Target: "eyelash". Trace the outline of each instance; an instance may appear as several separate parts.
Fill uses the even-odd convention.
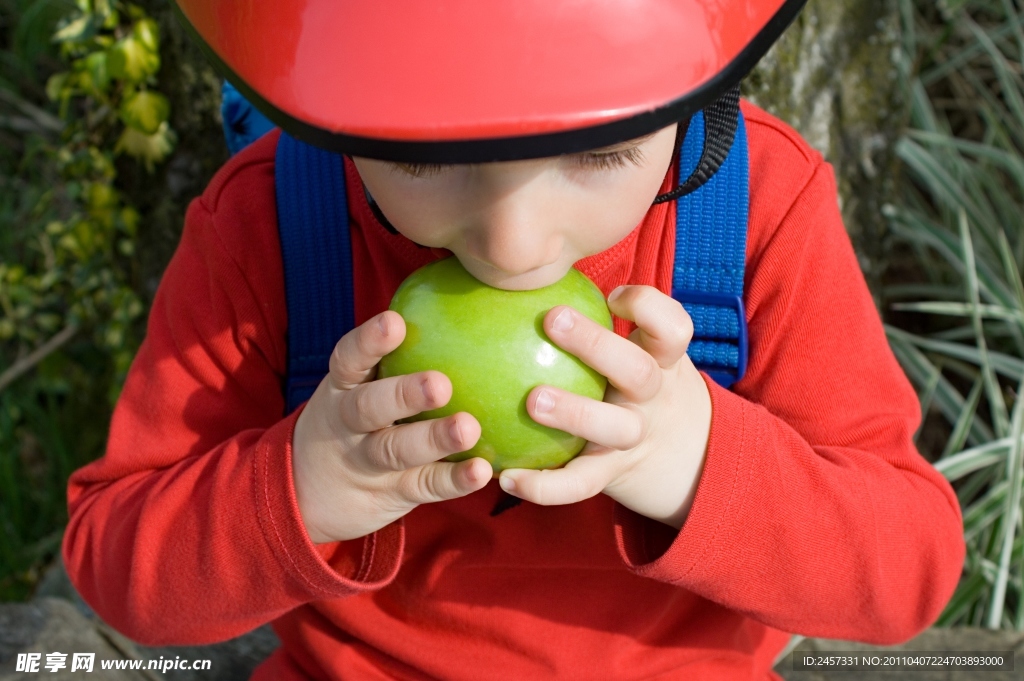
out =
[[[631,148],[612,152],[596,153],[587,152],[569,155],[574,165],[585,169],[606,170],[624,167],[630,164],[641,166],[645,158],[639,146]],[[435,175],[451,168],[452,164],[404,163],[393,163],[393,167],[416,177],[426,177]]]

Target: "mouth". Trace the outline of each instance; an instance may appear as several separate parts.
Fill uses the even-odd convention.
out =
[[[510,274],[484,262],[472,257],[464,258],[459,258],[461,263],[470,274],[483,283],[495,288],[513,291],[538,289],[554,284],[567,274],[569,268],[564,268],[557,262],[546,264],[520,273]]]

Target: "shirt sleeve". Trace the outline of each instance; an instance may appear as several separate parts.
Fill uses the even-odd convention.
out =
[[[135,359],[113,416],[105,456],[73,473],[68,484],[69,521],[62,548],[69,576],[87,603],[109,624],[135,640],[148,645],[205,644],[236,637],[308,602],[343,597],[381,587],[394,579],[404,539],[402,521],[360,539],[314,546],[307,535],[299,512],[292,478],[291,441],[299,410],[282,420],[286,313],[272,189],[272,162],[261,164],[231,164],[208,192],[190,205],[182,238],[156,293],[144,342]]]
[[[748,264],[747,297],[751,359],[746,377],[730,393],[705,377],[711,394],[713,415],[705,465],[690,514],[679,532],[616,505],[616,535],[622,560],[640,575],[678,585],[777,629],[808,636],[891,644],[911,638],[936,620],[958,583],[965,552],[960,505],[950,485],[916,450],[912,437],[921,420],[916,395],[893,355],[839,213],[832,167],[821,161],[775,231]]]

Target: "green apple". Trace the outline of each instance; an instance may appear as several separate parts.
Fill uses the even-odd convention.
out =
[[[582,438],[538,424],[526,412],[526,398],[533,388],[544,383],[597,400],[603,400],[607,379],[552,343],[541,326],[546,312],[558,305],[568,305],[610,330],[613,322],[602,292],[585,276],[573,268],[558,282],[536,290],[510,291],[487,286],[470,275],[454,257],[431,263],[411,274],[399,287],[389,307],[405,319],[406,337],[400,346],[380,361],[378,378],[435,370],[446,374],[452,383],[452,397],[446,406],[419,414],[408,421],[438,418],[463,411],[472,414],[481,424],[481,438],[472,449],[447,457],[452,462],[479,456],[489,461],[496,473],[508,468],[557,468],[576,456],[586,443]]]

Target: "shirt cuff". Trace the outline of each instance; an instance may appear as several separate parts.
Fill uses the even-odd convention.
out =
[[[399,568],[404,545],[404,523],[400,519],[363,538],[316,545],[311,541],[303,523],[297,501],[292,470],[292,441],[295,425],[304,405],[266,431],[257,445],[254,461],[255,500],[262,531],[282,568],[307,589],[313,599],[336,598],[381,588],[391,582]]]
[[[712,417],[705,463],[690,512],[679,532],[671,527],[638,514],[619,504],[615,505],[614,530],[620,556],[627,566],[639,575],[664,582],[683,584],[712,568],[717,556],[717,547],[729,538],[731,526],[741,514],[752,478],[756,448],[744,449],[744,444],[752,441],[752,430],[757,427],[750,411],[751,406],[741,397],[720,386],[702,372],[711,397]]]

